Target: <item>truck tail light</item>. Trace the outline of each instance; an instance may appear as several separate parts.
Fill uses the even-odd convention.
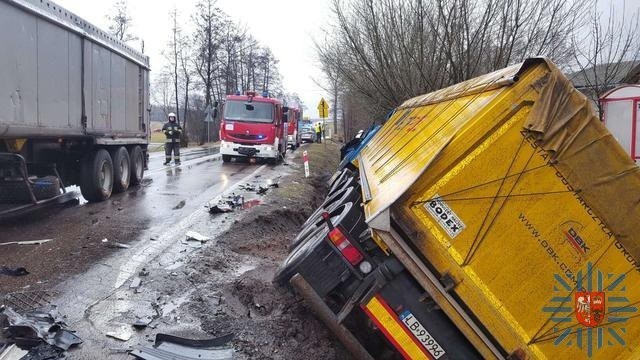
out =
[[[328,212],[324,212],[322,216],[327,223],[330,230],[328,236],[329,239],[336,247],[349,263],[353,266],[355,266],[362,262],[364,258],[363,254],[352,244],[344,233],[338,228],[333,226],[330,220],[330,215]]]
[[[338,249],[351,265],[355,266],[362,262],[364,257],[356,247],[352,245],[350,241],[346,237],[339,228],[335,228],[330,231],[328,236],[331,241]]]

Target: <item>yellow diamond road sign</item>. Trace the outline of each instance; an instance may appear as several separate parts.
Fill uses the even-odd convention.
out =
[[[327,118],[328,116],[329,107],[327,102],[322,97],[317,107],[319,113],[319,117],[322,118]]]

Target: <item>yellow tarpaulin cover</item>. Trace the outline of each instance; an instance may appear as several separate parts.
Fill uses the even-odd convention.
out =
[[[547,83],[532,109],[525,126],[530,130],[535,132],[542,147],[553,152],[557,165],[572,187],[577,190],[585,201],[606,224],[615,236],[636,259],[640,258],[640,169],[617,142],[596,116],[587,98],[575,90],[568,79],[550,62],[546,64],[552,69]]]
[[[639,230],[640,170],[599,120],[585,96],[573,88],[567,78],[548,60],[536,58],[514,66],[405,102],[363,150],[359,159],[367,221],[374,230],[389,231],[382,219],[392,216],[413,247],[439,276],[446,274],[456,284],[452,290],[477,321],[508,354],[522,350],[530,358],[584,358],[597,354],[599,358],[638,358],[635,339],[640,336],[640,289],[635,286],[640,280],[640,247]],[[604,315],[605,322],[593,327],[582,325],[576,315],[576,294],[584,290],[603,291],[611,302]],[[441,307],[455,322],[469,317],[453,307]],[[491,356],[472,335],[468,337],[484,355]]]

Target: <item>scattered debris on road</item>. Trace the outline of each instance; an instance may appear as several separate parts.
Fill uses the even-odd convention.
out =
[[[11,268],[3,266],[1,267],[0,268],[0,274],[4,275],[13,276],[24,276],[29,274],[29,272],[23,267]]]
[[[58,348],[49,345],[44,343],[42,343],[37,346],[33,347],[28,351],[27,355],[19,360],[45,360],[62,359],[66,358],[65,356],[65,352]]]
[[[8,307],[3,307],[0,313],[0,323],[4,331],[0,339],[0,343],[7,345],[14,344],[23,349],[29,349],[26,359],[41,359],[58,358],[61,353],[67,350],[71,347],[82,343],[82,340],[72,332],[66,329],[66,325],[61,319],[54,307],[47,311],[41,310],[35,310],[21,314]],[[55,357],[48,355],[53,354]]]
[[[28,352],[17,347],[14,343],[10,345],[0,345],[0,359],[5,360],[15,360],[22,359]]]
[[[43,239],[41,240],[19,241],[8,242],[4,243],[0,243],[0,246],[11,245],[37,245],[49,242],[53,240],[54,239]]]
[[[233,348],[225,346],[233,339],[233,334],[226,335],[211,339],[199,340],[190,339],[164,334],[157,334],[154,345],[142,347],[142,346],[135,347],[129,354],[139,359],[149,360],[166,359],[174,359],[178,358],[186,360],[194,359],[229,360],[233,359],[234,352]]]
[[[216,205],[214,205],[208,208],[209,213],[212,214],[226,213],[233,212],[233,209],[230,207],[226,205],[220,204]]]
[[[245,201],[243,205],[243,210],[246,210],[262,204],[262,201],[259,199],[251,199],[253,200]]]
[[[198,241],[202,243],[204,243],[210,240],[210,238],[194,231],[188,231],[186,234],[187,241]]]
[[[116,248],[127,249],[131,247],[129,245],[117,242],[108,242],[107,241],[106,246],[112,248]]]
[[[252,192],[256,191],[256,189],[255,185],[249,184],[241,184],[240,186],[239,184],[239,189],[250,192]]]
[[[130,289],[136,289],[140,286],[142,281],[141,278],[136,276],[137,277],[134,277],[129,286]]]
[[[108,242],[110,241],[106,238],[104,238],[100,241],[106,246],[112,248],[121,248],[125,249],[130,247],[129,245],[117,242]]]
[[[186,202],[187,201],[184,200],[180,201],[174,208],[173,206],[173,210],[177,210],[181,209],[185,206]]]
[[[140,330],[144,329],[145,328],[150,325],[153,320],[154,319],[149,317],[145,317],[143,318],[138,318],[132,325],[135,329]]]
[[[131,330],[129,325],[124,324],[120,324],[116,330],[114,331],[107,332],[105,335],[108,337],[121,341],[125,342],[129,340],[131,338],[133,334]]]

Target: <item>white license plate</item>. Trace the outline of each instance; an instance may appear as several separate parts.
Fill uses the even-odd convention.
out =
[[[225,130],[228,130],[233,131],[234,129],[234,124],[232,123],[226,123],[225,126]]]
[[[418,320],[413,315],[409,310],[407,310],[400,314],[400,319],[406,326],[416,337],[418,340],[435,359],[439,358],[445,354],[444,350]]]

